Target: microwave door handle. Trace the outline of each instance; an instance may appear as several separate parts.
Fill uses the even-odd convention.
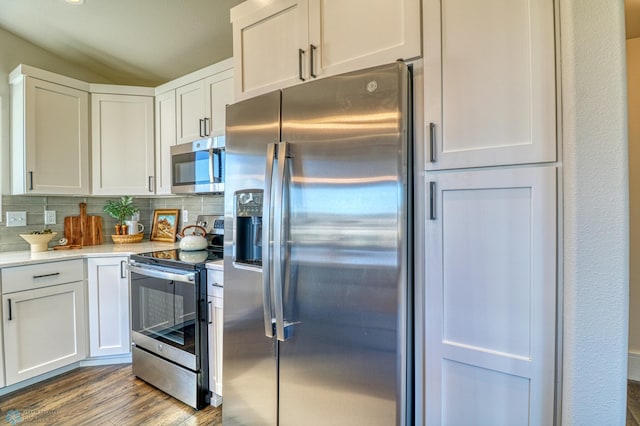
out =
[[[209,183],[214,183],[215,181],[214,171],[215,167],[214,166],[215,157],[214,149],[210,147],[209,152],[208,171],[209,179]]]
[[[269,143],[267,149],[265,175],[265,187],[263,195],[263,209],[262,248],[263,258],[262,267],[263,289],[263,309],[265,333],[267,337],[274,337],[274,332],[271,301],[271,247],[273,240],[271,231],[273,228],[273,206],[271,202],[271,198],[273,181],[273,168],[275,160],[276,147],[276,143]]]

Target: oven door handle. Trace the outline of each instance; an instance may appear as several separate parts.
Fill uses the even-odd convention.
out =
[[[168,272],[168,271],[136,266],[129,264],[129,269],[131,272],[146,276],[174,281],[176,281],[193,284],[195,283],[195,272],[185,273],[187,274]]]

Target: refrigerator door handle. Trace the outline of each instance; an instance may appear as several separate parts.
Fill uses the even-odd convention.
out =
[[[276,338],[280,341],[285,341],[287,336],[285,336],[284,310],[283,301],[283,283],[284,279],[283,272],[283,232],[286,228],[283,223],[284,218],[283,211],[285,199],[283,201],[285,175],[289,146],[288,142],[281,142],[278,146],[278,157],[277,164],[276,185],[274,195],[274,204],[275,208],[274,227],[273,233],[274,237],[273,263],[274,273],[274,283],[273,287],[274,293]]]
[[[262,248],[263,260],[262,264],[263,292],[263,302],[264,330],[267,337],[274,337],[274,330],[271,301],[271,261],[272,257],[271,246],[273,242],[273,237],[271,231],[273,228],[273,206],[271,199],[273,180],[273,169],[276,151],[276,143],[270,143],[267,147],[266,165],[265,172],[265,186],[263,198],[263,216],[262,239]]]

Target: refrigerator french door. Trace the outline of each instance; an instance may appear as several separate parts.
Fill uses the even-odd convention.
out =
[[[225,425],[383,425],[410,423],[412,386],[411,255],[411,71],[403,62],[390,65],[323,79],[253,98],[227,107],[225,217],[224,392],[223,421]]]

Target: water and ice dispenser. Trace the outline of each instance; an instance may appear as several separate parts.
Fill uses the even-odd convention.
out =
[[[235,203],[235,214],[236,226],[235,245],[236,263],[258,266],[262,266],[262,222],[263,200],[263,191],[255,189],[236,191],[234,195]]]

